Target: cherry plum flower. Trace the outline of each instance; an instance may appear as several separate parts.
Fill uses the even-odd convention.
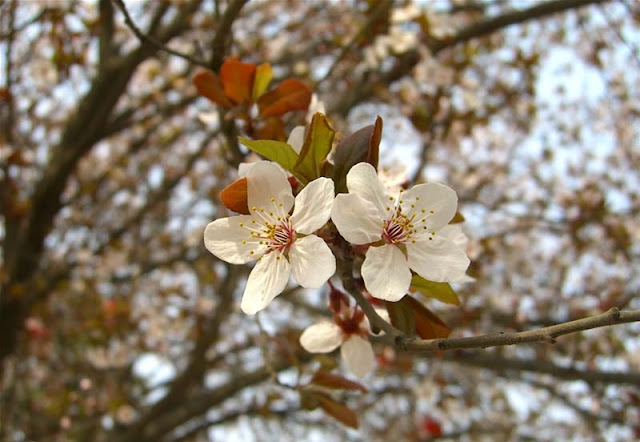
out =
[[[263,309],[285,289],[291,275],[297,283],[306,288],[319,288],[335,273],[336,265],[335,258],[326,243],[313,233],[325,225],[329,218],[334,196],[334,185],[331,179],[319,178],[311,182],[294,198],[285,171],[275,163],[260,160],[246,170],[248,207],[250,214],[218,219],[207,225],[204,234],[204,242],[207,249],[217,257],[231,264],[244,264],[254,260],[258,261],[249,276],[241,303],[242,312],[252,315]]]
[[[375,169],[369,163],[357,163],[347,174],[348,194],[339,194],[334,201],[331,217],[339,232],[346,240],[355,245],[373,244],[367,250],[361,272],[367,290],[373,297],[394,302],[400,300],[409,289],[413,271],[427,280],[438,282],[466,282],[468,278],[465,273],[470,261],[461,247],[464,241],[460,239],[461,229],[447,227],[457,210],[457,194],[444,184],[435,183],[419,184],[406,191],[400,191],[398,196],[393,196],[387,192],[379,180]]]
[[[322,321],[312,325],[305,330],[300,337],[300,343],[305,350],[314,353],[330,353],[340,346],[341,356],[347,368],[358,377],[364,377],[374,368],[375,356],[368,336],[370,332],[369,323],[361,310],[349,307],[334,316],[334,322]]]

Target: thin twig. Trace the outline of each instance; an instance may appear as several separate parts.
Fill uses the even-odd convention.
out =
[[[640,321],[640,310],[621,311],[617,308],[612,308],[605,313],[543,328],[515,333],[494,333],[486,335],[462,338],[440,339],[405,341],[403,350],[414,352],[426,352],[474,348],[483,348],[537,342],[544,342],[555,343],[558,336],[618,324],[636,322]]]
[[[205,61],[197,59],[189,55],[170,48],[158,40],[142,32],[133,21],[129,13],[124,4],[123,0],[113,0],[113,1],[124,16],[127,25],[143,44],[148,43],[167,53],[184,59],[196,65],[206,68],[208,68],[208,64]]]

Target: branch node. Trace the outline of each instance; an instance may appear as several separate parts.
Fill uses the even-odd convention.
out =
[[[618,307],[614,307],[609,310],[611,316],[614,321],[616,321],[620,319],[621,315],[620,309]]]

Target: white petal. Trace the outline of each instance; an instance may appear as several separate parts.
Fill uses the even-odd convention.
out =
[[[415,243],[407,243],[408,260],[410,268],[423,277],[428,280],[436,282],[464,282],[466,277],[465,273],[469,265],[470,261],[463,250],[459,248],[450,240],[437,235],[431,240],[418,241]]]
[[[238,176],[241,177],[245,177],[248,173],[251,168],[257,163],[253,162],[251,163],[240,163],[238,166]]]
[[[327,321],[322,321],[307,328],[300,337],[300,343],[303,348],[309,352],[316,353],[327,353],[336,349],[342,342],[342,333],[340,327],[334,323]]]
[[[355,194],[368,201],[374,204],[380,212],[385,213],[386,207],[393,207],[392,203],[394,202],[386,192],[377,175],[377,172],[371,164],[362,162],[357,164],[351,168],[347,175],[347,187],[350,194]]]
[[[361,271],[367,291],[375,298],[395,302],[401,299],[407,292],[410,286],[411,280],[411,273],[407,260],[404,255],[397,246],[389,244],[378,247],[370,247],[366,253],[364,262]]]
[[[291,220],[294,230],[299,233],[308,234],[312,233],[324,226],[327,221],[329,220],[334,199],[334,184],[333,180],[326,178],[319,178],[309,183],[295,198],[295,205]]]
[[[377,241],[381,239],[384,219],[380,211],[376,208],[374,204],[359,197],[360,196],[349,194],[338,194],[334,201],[331,213],[331,217],[339,232],[346,240],[353,244],[365,244]]]
[[[251,272],[248,279],[241,303],[241,308],[244,313],[252,315],[263,309],[278,295],[283,291],[286,286],[290,276],[290,265],[286,258],[277,252],[272,252],[263,256],[257,263]]]
[[[427,216],[427,220],[426,225],[430,231],[439,229],[447,225],[456,213],[458,198],[454,190],[440,183],[429,183],[417,185],[400,195],[401,204],[404,213],[411,214],[416,213],[419,218],[422,210],[424,210]]]
[[[282,212],[286,215],[293,205],[294,199],[292,193],[291,187],[288,181],[287,176],[283,169],[275,163],[267,161],[258,161],[247,172],[247,193],[248,203],[251,213],[254,213],[253,207],[267,211],[273,211]],[[282,204],[282,208],[278,209],[278,204]]]
[[[469,239],[463,231],[462,227],[457,224],[449,224],[442,228],[437,231],[437,235],[450,240],[458,247],[463,250],[465,250],[468,243]]]
[[[292,245],[289,252],[289,258],[294,279],[303,287],[308,288],[317,288],[321,286],[336,272],[336,261],[334,256],[324,240],[315,235],[310,235],[303,238],[296,240]]]
[[[287,142],[295,151],[295,152],[299,154],[304,143],[305,127],[303,126],[296,126],[291,132],[287,141]]]
[[[204,243],[206,248],[217,257],[231,264],[243,264],[258,258],[264,253],[264,246],[259,245],[256,241],[251,238],[250,231],[245,227],[251,225],[252,216],[247,215],[241,215],[237,216],[218,219],[208,224],[204,232]],[[250,251],[254,251],[253,255]]]
[[[352,373],[361,378],[367,375],[374,367],[375,356],[370,342],[357,335],[352,335],[341,345],[341,355],[344,362],[347,367]]]

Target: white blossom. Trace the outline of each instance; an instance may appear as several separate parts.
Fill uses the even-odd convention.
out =
[[[311,182],[294,198],[285,171],[276,164],[268,161],[258,161],[246,170],[248,203],[250,214],[218,219],[207,225],[204,234],[204,242],[207,249],[217,257],[232,264],[243,264],[255,260],[259,260],[249,275],[240,308],[247,314],[254,314],[263,309],[285,288],[291,275],[304,288],[318,288],[335,273],[336,264],[334,256],[325,242],[313,233],[325,225],[329,218],[334,197],[334,182],[326,178],[319,178]]]
[[[428,280],[438,282],[466,282],[468,278],[465,273],[470,261],[463,250],[459,229],[446,227],[457,210],[457,196],[453,190],[439,183],[419,184],[395,197],[389,194],[378,179],[375,169],[369,163],[359,163],[350,170],[347,176],[348,194],[341,194],[336,197],[331,216],[340,234],[349,242],[356,245],[373,244],[367,250],[361,272],[367,290],[373,297],[394,302],[400,300],[409,289],[413,271]]]

